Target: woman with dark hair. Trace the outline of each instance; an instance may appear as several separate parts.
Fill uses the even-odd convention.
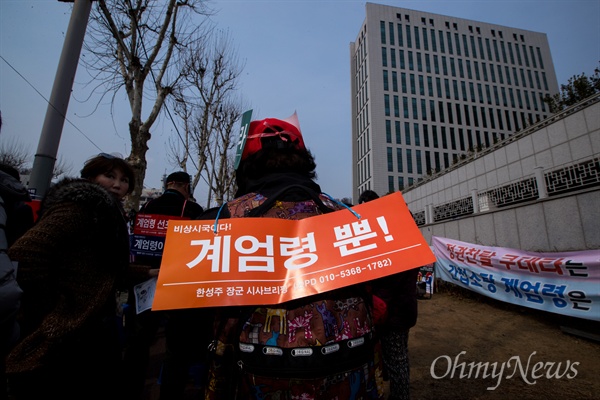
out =
[[[276,398],[331,399],[346,400],[358,398],[381,399],[383,395],[383,382],[381,378],[381,354],[373,335],[369,301],[363,285],[358,284],[274,305],[260,305],[244,307],[225,307],[216,310],[215,356],[209,370],[209,380],[206,390],[206,399],[253,399]],[[297,220],[342,209],[343,206],[322,193],[319,185],[314,181],[316,164],[313,155],[306,149],[295,114],[286,120],[271,118],[251,122],[236,174],[238,188],[236,198],[219,208],[208,210],[200,219],[228,218],[261,217]],[[294,324],[302,319],[307,325],[297,330]],[[225,349],[237,349],[246,346],[246,350],[230,353]],[[295,355],[304,354],[301,363]]]
[[[65,178],[51,187],[41,204],[39,218],[35,225],[13,244],[9,250],[10,258],[19,262],[18,279],[24,293],[19,317],[21,325],[21,339],[8,355],[7,370],[11,394],[17,399],[44,398],[78,399],[85,398],[119,398],[121,370],[121,346],[116,318],[116,292],[119,285],[125,286],[129,260],[129,242],[127,225],[122,211],[121,202],[134,186],[134,173],[125,160],[108,154],[99,154],[86,162],[81,172],[82,179]]]

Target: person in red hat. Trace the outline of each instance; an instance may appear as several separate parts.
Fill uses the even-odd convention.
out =
[[[358,284],[279,304],[241,307],[224,307],[216,310],[214,352],[205,393],[205,399],[257,399],[274,398],[331,399],[346,400],[358,398],[383,399],[382,366],[380,348],[373,333],[369,299],[363,284]],[[245,140],[238,149],[239,157],[236,172],[237,193],[235,198],[220,207],[207,210],[200,219],[258,217],[276,218],[296,220],[343,209],[344,205],[323,194],[316,181],[316,162],[310,151],[306,148],[296,115],[286,119],[268,118],[250,122]],[[304,354],[301,364],[295,355]],[[305,326],[297,327],[300,320],[304,321]],[[243,346],[247,351],[237,351]]]

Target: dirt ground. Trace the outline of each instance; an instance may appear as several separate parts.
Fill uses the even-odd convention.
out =
[[[419,300],[419,314],[417,324],[409,333],[409,355],[411,366],[411,396],[412,400],[473,399],[536,399],[600,399],[600,329],[600,323],[571,318],[496,301],[447,284],[428,300]],[[473,368],[469,379],[469,363],[483,363],[489,363],[487,378],[483,378],[484,371]],[[565,333],[561,327],[592,333],[591,338]],[[496,377],[490,376],[493,364],[497,362]],[[460,377],[460,363],[464,363],[463,378]],[[517,367],[517,359],[512,357],[519,357],[523,369]],[[534,366],[541,362],[539,371],[533,372]],[[452,367],[458,364],[455,374],[451,376]],[[501,364],[506,365],[500,374]]]
[[[567,317],[503,303],[447,284],[438,288],[430,299],[418,300],[419,314],[416,326],[411,329],[409,337],[409,355],[411,366],[411,400],[504,400],[508,399],[527,400],[576,399],[581,400],[600,399],[600,323]],[[161,354],[164,349],[164,340],[159,340],[153,350],[154,365],[149,372],[147,383],[147,399],[158,399],[157,379]],[[186,399],[201,399],[198,389],[191,384],[186,392]],[[565,333],[561,326],[590,333],[592,338]],[[479,363],[482,367],[479,372],[473,367],[469,378],[469,363]],[[460,366],[464,362],[462,379]],[[458,365],[452,377],[453,365]],[[522,367],[517,367],[517,357]],[[483,368],[488,363],[487,374]]]

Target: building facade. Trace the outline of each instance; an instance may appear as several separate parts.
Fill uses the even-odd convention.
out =
[[[374,190],[381,195],[407,188],[427,176],[448,168],[473,153],[484,149],[548,117],[551,111],[541,98],[560,92],[546,34],[470,20],[395,7],[367,3],[365,19],[355,42],[350,44],[352,113],[353,195],[354,200],[366,189]]]

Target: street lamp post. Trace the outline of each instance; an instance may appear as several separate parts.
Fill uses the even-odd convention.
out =
[[[66,35],[53,86],[31,173],[29,188],[33,198],[38,199],[43,198],[51,182],[55,161],[74,80],[93,0],[58,0],[64,2],[74,2],[73,9]]]

